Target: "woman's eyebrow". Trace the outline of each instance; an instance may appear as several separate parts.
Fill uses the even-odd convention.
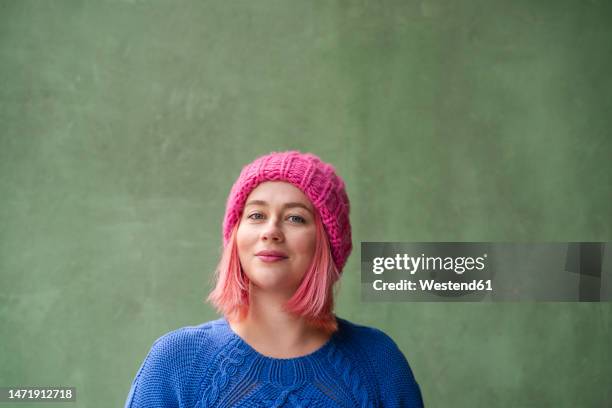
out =
[[[312,210],[302,203],[298,202],[290,202],[285,204],[284,203],[283,208],[292,208],[299,207],[304,209],[310,212],[312,212]],[[265,201],[261,200],[251,200],[245,204],[245,208],[246,207],[250,205],[259,205],[266,206],[269,204]]]

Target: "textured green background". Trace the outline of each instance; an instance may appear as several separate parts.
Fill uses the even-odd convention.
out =
[[[166,331],[216,318],[213,310],[203,302],[220,248],[220,225],[226,195],[241,166],[260,154],[290,148],[311,151],[334,164],[347,183],[352,209],[355,249],[344,272],[337,308],[339,316],[383,329],[395,339],[411,363],[429,407],[603,407],[612,405],[612,304],[364,304],[359,301],[359,241],[572,241],[612,239],[612,118],[612,7],[608,1],[190,1],[2,1],[0,10],[0,385],[76,385],[80,407],[122,407],[133,377],[153,341]]]

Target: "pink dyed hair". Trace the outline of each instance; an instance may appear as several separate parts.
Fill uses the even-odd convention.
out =
[[[312,263],[305,274],[299,286],[293,295],[284,306],[286,311],[304,318],[312,325],[322,329],[329,334],[337,330],[337,322],[333,313],[334,300],[333,287],[334,283],[338,281],[340,274],[334,263],[328,238],[323,224],[319,216],[315,213],[316,237],[315,250]],[[239,259],[236,238],[236,234],[239,224],[238,222],[232,230],[229,240],[224,248],[216,270],[216,285],[209,295],[207,300],[215,306],[217,310],[229,319],[243,320],[247,315],[249,307],[249,279],[243,271]]]

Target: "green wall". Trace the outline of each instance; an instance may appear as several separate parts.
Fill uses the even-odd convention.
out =
[[[76,385],[78,402],[65,407],[107,407],[123,405],[133,378],[153,341],[167,331],[216,318],[213,309],[203,302],[220,249],[220,225],[227,193],[242,166],[260,154],[291,148],[314,152],[333,164],[346,181],[352,206],[355,249],[344,272],[337,304],[337,315],[387,331],[396,341],[411,363],[428,407],[612,407],[612,307],[610,303],[367,304],[359,302],[359,241],[610,241],[612,237],[612,118],[612,5],[606,1],[189,1],[39,1],[3,0],[0,6],[0,385]]]

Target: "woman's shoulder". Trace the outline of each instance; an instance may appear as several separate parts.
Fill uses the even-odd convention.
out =
[[[227,342],[227,330],[225,329],[223,319],[217,319],[194,325],[181,327],[166,333],[161,336],[154,341],[151,347],[148,358],[169,360],[177,362],[182,360],[181,356],[192,357],[199,353],[203,348],[210,354],[214,354],[218,348],[223,347]]]
[[[157,338],[154,343],[163,343],[179,341],[183,339],[194,339],[214,336],[217,327],[222,324],[222,319],[218,319],[205,322],[195,325],[189,325],[174,329]]]
[[[361,353],[368,357],[374,366],[403,366],[408,365],[406,357],[392,337],[381,329],[356,323],[343,319],[337,318],[338,324],[338,334],[339,342],[356,352]]]
[[[338,336],[345,341],[352,342],[357,342],[371,349],[372,349],[371,345],[375,349],[380,348],[391,349],[391,351],[399,350],[397,345],[391,337],[381,329],[352,322],[348,320],[337,317],[338,327]]]
[[[155,401],[162,406],[179,406],[178,400],[189,400],[197,390],[194,378],[200,378],[192,373],[201,373],[213,368],[213,362],[225,344],[227,331],[224,327],[223,318],[193,326],[186,326],[171,331],[156,339],[153,343],[144,361],[141,365],[133,381],[125,407],[151,407],[151,401]]]

